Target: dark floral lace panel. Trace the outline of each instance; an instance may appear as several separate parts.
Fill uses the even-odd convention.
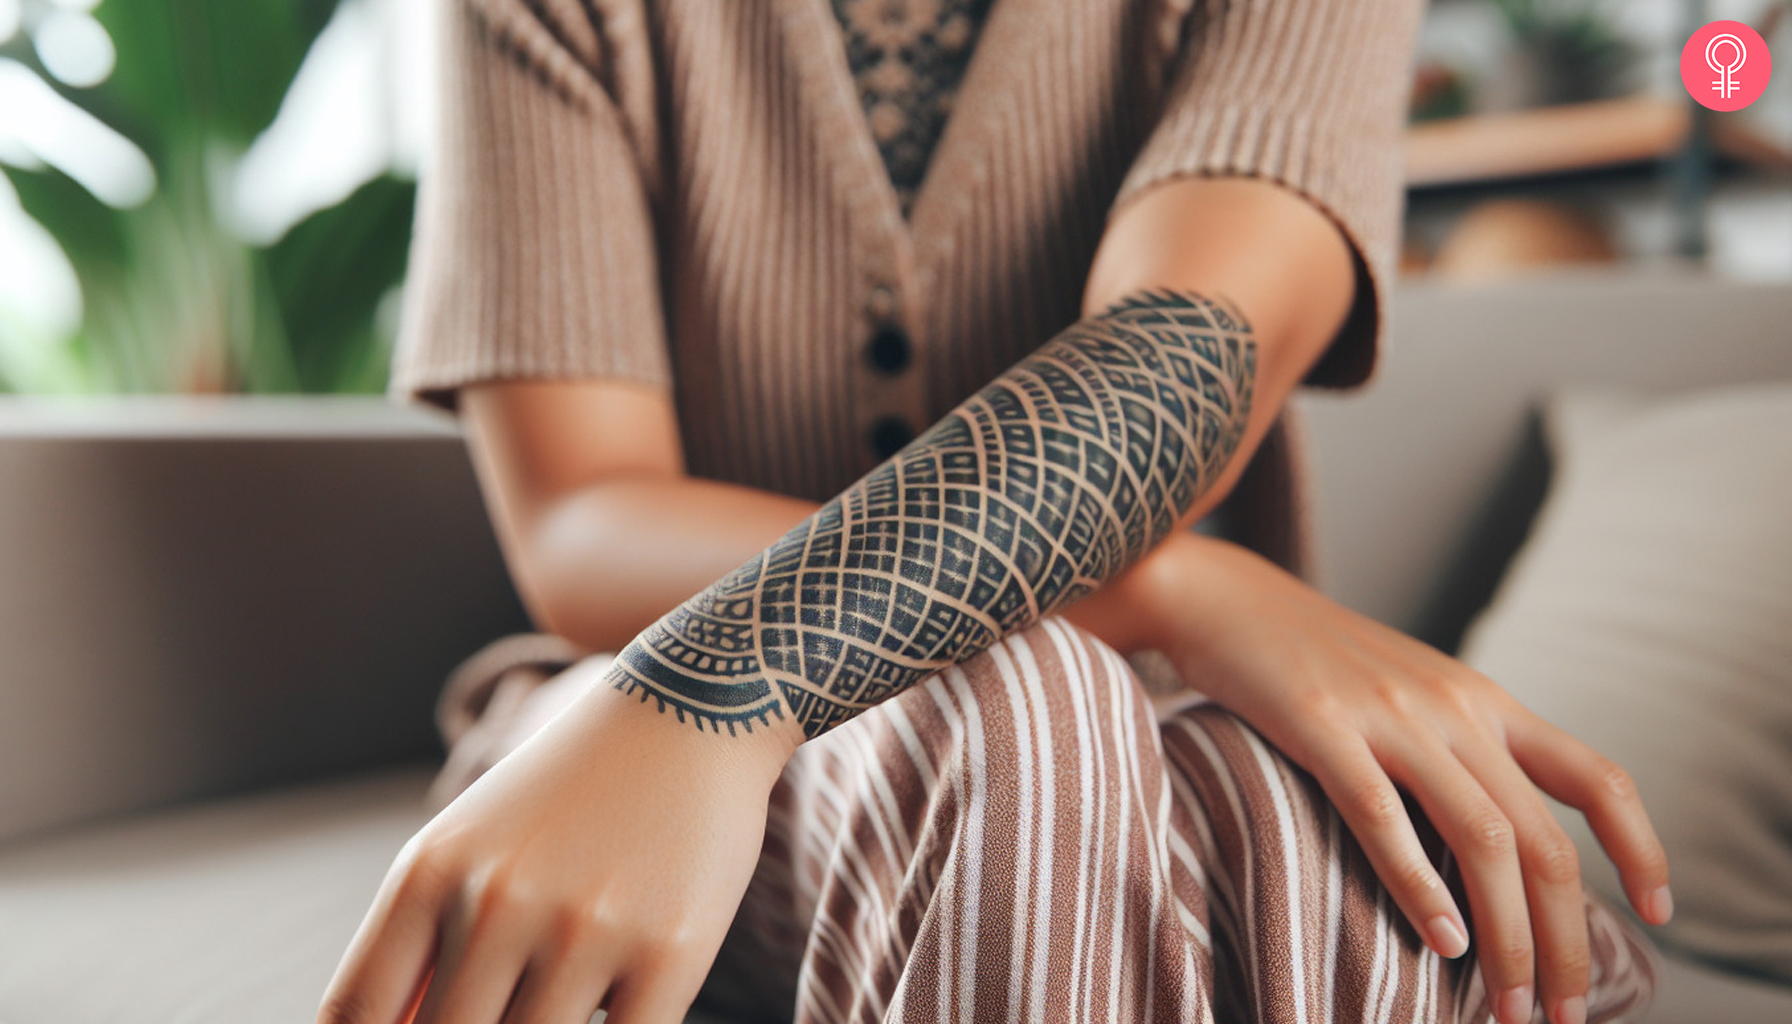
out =
[[[921,184],[952,109],[954,99],[992,0],[831,0],[843,30],[849,66],[859,90],[868,123],[906,215]]]

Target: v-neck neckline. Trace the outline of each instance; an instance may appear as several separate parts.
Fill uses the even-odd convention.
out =
[[[848,173],[854,203],[896,249],[900,275],[919,275],[921,285],[932,274],[937,254],[947,249],[961,221],[967,189],[980,178],[1002,93],[997,74],[1014,68],[1033,23],[1009,0],[992,0],[954,97],[953,107],[929,158],[928,166],[906,217],[866,116],[832,0],[785,0],[799,18],[806,18],[819,45],[800,48],[809,62],[809,101],[819,103],[838,128],[823,140]]]

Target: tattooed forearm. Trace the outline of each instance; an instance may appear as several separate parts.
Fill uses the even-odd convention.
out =
[[[1149,550],[1217,479],[1245,431],[1254,377],[1255,349],[1247,323],[1215,302],[1187,293],[1145,293],[1072,325],[756,557],[658,622],[621,653],[612,672],[616,686],[704,727],[731,732],[790,714],[811,738],[1102,586]]]

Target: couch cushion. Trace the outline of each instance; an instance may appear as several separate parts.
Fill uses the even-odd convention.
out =
[[[1587,395],[1557,401],[1547,417],[1556,470],[1550,493],[1529,541],[1465,646],[1464,657],[1546,718],[1579,736],[1633,772],[1671,858],[1677,915],[1657,936],[1665,943],[1706,960],[1792,983],[1792,587],[1792,383],[1730,388],[1669,400]],[[1623,893],[1584,819],[1569,813],[1563,818],[1596,888],[1619,902]]]
[[[1657,988],[1654,1000],[1635,1024],[1785,1024],[1792,1019],[1792,987],[1744,977],[1670,955],[1665,957],[1657,978]]]

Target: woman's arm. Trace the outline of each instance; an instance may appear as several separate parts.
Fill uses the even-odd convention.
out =
[[[596,685],[431,821],[402,851],[336,973],[319,1013],[322,1024],[497,1020],[574,1019],[602,998],[616,1024],[672,1024],[689,1005],[738,905],[758,854],[770,788],[796,743],[1016,627],[1109,580],[1226,487],[1228,464],[1252,443],[1325,339],[1251,333],[1238,298],[1222,304],[1195,295],[1141,303],[1082,323],[1008,374],[860,486],[807,519],[741,571],[674,610],[625,650],[614,684],[655,697],[709,725],[774,724],[733,741]],[[475,450],[510,557],[537,613],[552,622],[576,622],[585,599],[638,615],[665,597],[648,591],[658,551],[683,572],[700,573],[758,527],[745,528],[688,560],[672,549],[693,539],[660,527],[688,491],[665,470],[671,446],[629,455],[546,457],[526,439],[545,424],[502,414],[514,402],[471,398]],[[878,594],[877,586],[829,586],[820,549],[838,540],[839,571],[876,572],[887,585],[878,629],[846,640]],[[748,583],[774,629],[801,628],[808,637],[761,639],[737,588]],[[1250,296],[1243,279],[1202,283],[1151,274],[1145,284]],[[1148,216],[1153,196],[1200,192],[1218,183],[1191,180],[1146,194],[1120,216]],[[1004,504],[978,502],[976,524],[961,516],[961,473]],[[588,442],[607,412],[561,408]],[[840,694],[809,674],[832,649]],[[729,645],[775,678],[714,660]],[[583,588],[646,593],[641,599],[578,596]],[[1295,200],[1255,184],[1271,205]],[[706,644],[715,653],[687,655],[680,644]],[[725,516],[691,512],[686,527]],[[631,567],[637,578],[610,577],[610,566]],[[1238,241],[1246,252],[1271,243]]]
[[[620,652],[613,669],[615,687],[713,732],[753,732],[756,723],[782,733],[789,722],[810,739],[1105,585],[1175,528],[1227,467],[1245,429],[1256,379],[1258,347],[1248,323],[1229,303],[1189,291],[1145,291],[1074,324],[975,395],[764,551],[666,616]]]
[[[1460,952],[1461,918],[1428,861],[1414,857],[1411,828],[1390,777],[1417,793],[1463,858],[1482,963],[1504,1020],[1528,1019],[1534,936],[1543,969],[1536,976],[1556,1024],[1577,1024],[1575,1001],[1586,991],[1585,926],[1571,862],[1529,778],[1587,810],[1623,869],[1638,907],[1652,921],[1666,918],[1665,866],[1633,793],[1623,791],[1623,775],[1499,695],[1497,688],[1421,645],[1351,616],[1263,563],[1176,531],[1130,572],[1119,570],[1175,522],[1186,522],[1227,488],[1238,462],[1321,349],[1349,303],[1348,252],[1324,218],[1269,184],[1192,180],[1148,191],[1116,217],[1090,288],[1208,288],[1262,327],[1223,326],[1202,299],[1094,319],[1004,377],[958,414],[956,433],[930,434],[903,456],[932,451],[942,473],[956,466],[1007,481],[1019,448],[984,443],[979,423],[1003,424],[1004,400],[1028,405],[1030,430],[1070,416],[1077,395],[1105,394],[1117,404],[1147,383],[1161,400],[1121,416],[1108,458],[1158,482],[1163,503],[1122,502],[1115,478],[1086,472],[1060,491],[1073,511],[1099,508],[1050,552],[1084,555],[1064,577],[987,534],[977,535],[1010,558],[968,558],[965,579],[937,587],[945,557],[914,560],[928,571],[923,581],[876,565],[894,595],[900,582],[947,606],[964,630],[934,630],[932,648],[913,658],[882,643],[897,632],[836,633],[867,606],[830,583],[812,540],[857,537],[859,554],[878,556],[876,541],[920,537],[953,523],[932,510],[924,480],[885,473],[831,504],[772,544],[772,551],[674,611],[627,651],[628,662],[430,822],[399,858],[329,990],[320,1020],[372,1024],[498,1018],[513,998],[524,1018],[559,1007],[569,1017],[604,997],[618,1023],[677,1020],[700,982],[753,870],[765,813],[765,796],[793,745],[916,678],[939,659],[965,657],[984,637],[1035,618],[1088,586],[1107,583],[1070,612],[1117,646],[1158,646],[1320,776],[1402,906],[1440,952]],[[664,468],[669,449],[634,461],[544,459],[524,438],[543,427],[503,413],[511,400],[469,402],[474,442],[512,562],[536,611],[553,622],[575,622],[581,585],[630,616],[651,614],[669,598],[605,574],[617,566],[651,574],[657,552],[698,579],[801,510],[749,491],[692,484]],[[799,658],[761,692],[700,653],[754,634],[755,618],[729,603],[770,594],[772,612],[790,610]],[[1284,209],[1286,234],[1252,237],[1225,214],[1257,199]],[[718,523],[715,544],[699,546],[665,528],[681,499],[703,494],[718,503],[712,511],[687,510],[686,528]],[[730,730],[750,722],[772,727],[730,740],[654,712],[655,706]],[[819,693],[803,659],[816,650],[839,671]],[[1239,251],[1238,264],[1201,254],[1202,244]],[[1218,232],[1181,218],[1208,205]],[[793,598],[766,585],[814,586],[820,593]],[[1254,375],[1241,372],[1246,343],[1256,346]],[[612,687],[660,698],[657,703],[620,699]],[[1159,373],[1176,354],[1195,371]],[[1237,275],[1223,284],[1187,280],[1208,273]],[[888,491],[898,512],[872,513]],[[1441,918],[1460,934],[1439,939]]]
[[[1504,1000],[1501,1017],[1523,1020],[1529,1000],[1540,996],[1558,1024],[1572,1024],[1587,983],[1587,941],[1572,851],[1533,782],[1589,814],[1618,864],[1640,915],[1659,924],[1671,913],[1665,861],[1643,809],[1618,768],[1511,702],[1495,684],[1434,650],[1342,608],[1244,552],[1178,530],[1139,564],[1067,611],[1067,616],[1124,652],[1148,646],[1170,652],[1180,669],[1262,730],[1325,785],[1406,915],[1438,952],[1457,956],[1468,946],[1469,927],[1419,843],[1395,786],[1416,795],[1462,861],[1485,977]],[[1129,290],[1201,281],[1235,299],[1281,359],[1263,358],[1240,451],[1253,449],[1285,398],[1338,326],[1351,300],[1353,277],[1349,253],[1336,229],[1310,204],[1271,184],[1233,179],[1194,179],[1151,189],[1115,215],[1091,274],[1085,307],[1098,310]],[[1198,516],[1228,491],[1245,459],[1237,456],[1189,510]],[[758,525],[768,531],[782,524],[772,514]]]
[[[537,623],[592,650],[617,650],[678,604],[765,548],[820,507],[816,503],[685,475],[675,413],[666,393],[619,381],[490,382],[464,389],[462,402],[468,442],[513,575]],[[1237,453],[1183,518],[1199,517],[1223,499],[1298,380],[1334,334],[1351,300],[1354,281],[1350,253],[1334,227],[1307,202],[1275,185],[1251,180],[1198,178],[1176,181],[1147,191],[1115,213],[1092,268],[1083,305],[1094,313],[1133,291],[1184,286],[1226,296],[1251,318],[1258,355],[1253,401]],[[1140,616],[1150,611],[1123,577],[1074,607],[1072,618],[1123,652],[1137,648]]]
[[[1248,432],[1254,442],[1337,325],[1350,298],[1351,264],[1338,233],[1312,208],[1272,185],[1194,180],[1162,186],[1120,211],[1116,241],[1103,251],[1096,280],[1131,297],[1078,323],[969,400],[907,448],[730,575],[665,617],[624,649],[617,663],[617,686],[715,730],[793,717],[810,737],[1110,583],[1176,527],[1198,516],[1221,480],[1236,476],[1233,457]],[[1259,340],[1237,302],[1263,305],[1274,333]],[[1238,237],[1235,261],[1210,256],[1216,238]],[[1270,406],[1252,415],[1253,398],[1261,388]],[[1184,291],[1198,282],[1219,299]],[[500,518],[517,518],[500,502]]]

